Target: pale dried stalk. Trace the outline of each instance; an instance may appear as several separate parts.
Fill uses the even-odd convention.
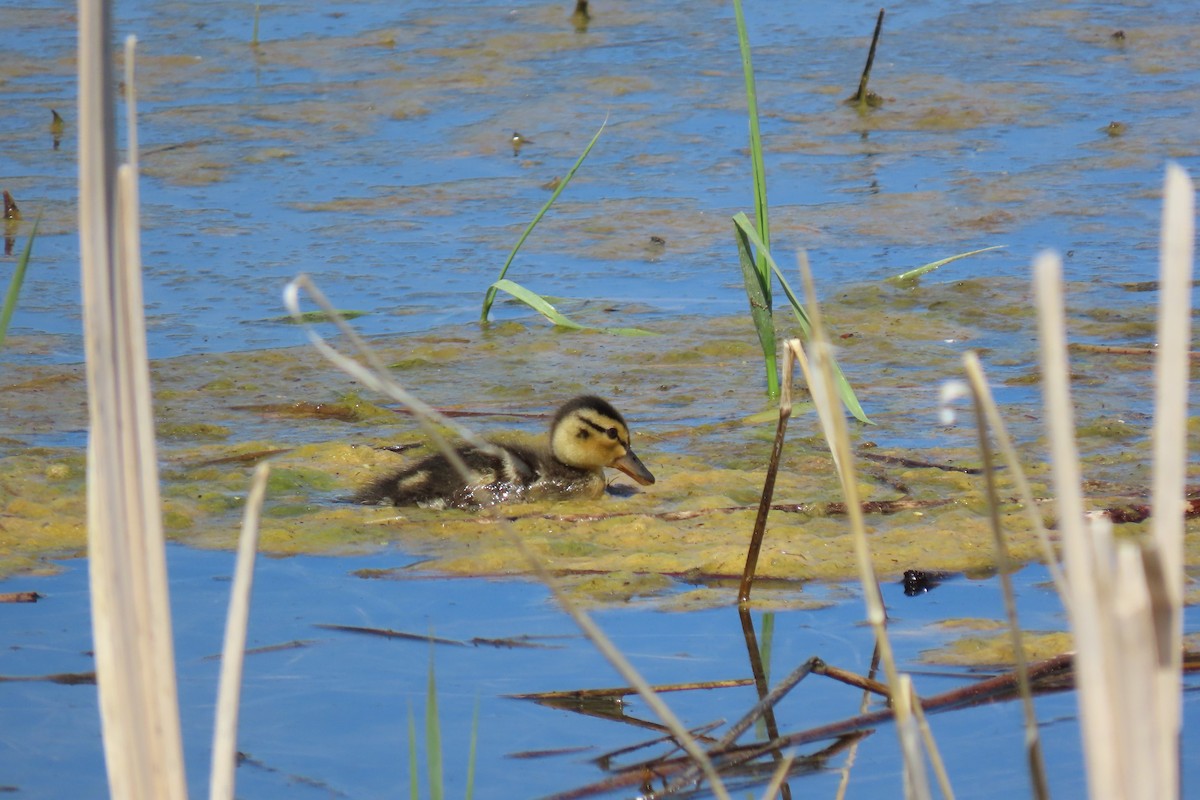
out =
[[[810,342],[812,367],[804,370],[819,415],[825,437],[837,464],[855,549],[868,621],[874,633],[892,697],[898,735],[906,769],[906,786],[919,798],[930,797],[923,752],[912,715],[913,704],[919,702],[914,693],[908,692],[903,699],[897,695],[902,683],[886,628],[886,613],[868,543],[855,470],[855,461],[845,418],[841,411],[833,378],[831,350],[824,328],[821,311],[815,300],[815,289],[806,256],[801,254],[800,263],[812,329]],[[938,770],[941,792],[950,799],[954,795],[935,750],[929,752]],[[797,339],[788,343],[788,351],[796,354],[804,368],[803,348]]]
[[[1161,252],[1159,355],[1156,364],[1154,527],[1152,539],[1114,543],[1109,520],[1083,515],[1068,382],[1059,259],[1051,254],[1038,257],[1035,266],[1048,427],[1053,449],[1055,485],[1067,567],[1067,604],[1077,649],[1076,667],[1081,723],[1092,798],[1169,798],[1179,796],[1179,751],[1182,571],[1182,513],[1186,451],[1186,421],[1194,201],[1192,185],[1184,172],[1173,164],[1167,170]]]
[[[1005,460],[1022,505],[1025,510],[1031,529],[1035,532],[1044,563],[1060,596],[1065,597],[1067,593],[1066,583],[1058,563],[1058,556],[1047,532],[1037,502],[1034,497],[1012,440],[995,401],[988,388],[986,377],[976,355],[970,352],[964,355],[964,365],[972,388],[982,401],[987,423]]]
[[[1155,366],[1155,417],[1153,437],[1155,472],[1152,498],[1154,543],[1162,574],[1162,581],[1148,581],[1152,599],[1155,603],[1156,700],[1158,705],[1157,752],[1159,760],[1155,771],[1164,778],[1163,797],[1179,796],[1178,756],[1181,725],[1180,711],[1182,642],[1183,568],[1183,515],[1177,510],[1185,495],[1187,424],[1191,306],[1195,232],[1195,192],[1188,174],[1176,164],[1168,164],[1164,187],[1164,203],[1160,245],[1160,307],[1158,325],[1158,355]],[[1155,587],[1161,587],[1166,597],[1155,597]]]
[[[795,761],[795,757],[794,753],[788,753],[778,763],[762,795],[762,800],[772,800],[779,795],[784,782]]]
[[[1111,709],[1106,665],[1112,663],[1116,656],[1111,650],[1111,642],[1101,635],[1102,603],[1089,535],[1086,531],[1069,378],[1061,284],[1061,261],[1056,254],[1042,254],[1034,261],[1034,279],[1041,343],[1041,369],[1047,430],[1051,449],[1052,471],[1060,533],[1062,538],[1068,593],[1064,600],[1069,612],[1077,653],[1075,664],[1081,722],[1093,798],[1110,797],[1120,784],[1116,742],[1119,731]]]
[[[270,469],[268,462],[260,462],[255,469],[243,517],[223,646],[211,760],[210,783],[210,800],[233,800],[237,759],[237,726],[250,603],[261,513]]]
[[[116,171],[112,58],[108,45],[111,18],[103,0],[81,0],[79,7],[79,113],[80,237],[89,405],[88,496],[89,568],[97,681],[110,792],[113,797],[153,800],[176,800],[186,797],[158,487],[158,478],[141,296],[136,173],[129,166]]]
[[[921,746],[922,736],[922,727],[913,711],[919,704],[910,676],[906,674],[898,674],[896,683],[890,687],[890,691],[893,709],[897,710],[895,721],[902,752],[905,757],[905,798],[931,798],[932,793],[922,759],[923,753]],[[898,712],[902,707],[907,711],[903,715]],[[920,761],[919,769],[916,765],[912,761]]]
[[[1000,517],[1000,502],[996,484],[996,475],[987,421],[987,405],[995,406],[976,354],[968,351],[963,359],[973,399],[980,450],[986,482],[990,525],[996,552],[997,565],[1013,649],[1019,694],[1021,698],[1025,728],[1025,748],[1034,797],[1043,800],[1049,796],[1045,767],[1028,673],[1028,667],[1011,575],[1014,569],[1005,540]]]

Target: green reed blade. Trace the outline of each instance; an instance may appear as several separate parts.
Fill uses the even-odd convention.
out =
[[[3,306],[0,310],[0,346],[3,346],[11,319],[15,309],[31,255],[32,247],[40,223],[41,213],[35,220],[28,239],[17,261],[5,298]]]
[[[435,675],[433,658],[431,653],[427,687],[426,710],[426,740],[428,788],[431,800],[444,800],[444,779],[439,715],[438,710]]]
[[[573,330],[596,330],[611,334],[630,336],[654,336],[653,332],[635,328],[598,328],[583,325],[572,320],[560,312],[543,297],[519,284],[507,279],[501,279],[492,284],[490,291],[500,290],[525,303],[557,326]]]
[[[915,283],[921,276],[956,260],[993,250],[1007,247],[1003,245],[996,245],[959,254],[932,262],[886,279],[890,283],[900,284]]]
[[[416,738],[416,727],[411,701],[408,705],[408,733],[409,775],[410,800],[420,800],[419,791],[419,785]]]
[[[523,244],[534,228],[566,187],[584,161],[609,121],[606,118],[575,163],[562,179],[549,198],[523,232],[509,254],[501,270],[497,281],[503,280],[509,267]],[[481,312],[480,323],[486,323],[496,296],[496,284],[494,283],[487,290]]]
[[[764,162],[757,103],[756,87],[746,26],[740,0],[734,0],[735,16],[743,70],[748,109],[749,130],[755,200],[755,211],[761,238],[769,246],[770,239]],[[759,272],[766,279],[770,277],[764,261],[760,256],[758,263]],[[764,280],[766,287],[766,297],[769,309],[771,297],[769,280]]]
[[[772,315],[767,295],[768,281],[764,281],[756,266],[751,241],[745,228],[738,223],[738,217],[745,220],[746,226],[752,228],[744,213],[740,212],[735,218],[735,236],[746,293],[749,303],[751,316],[762,348],[767,375],[768,392],[771,397],[779,396],[779,384],[777,371],[776,338]]]
[[[805,339],[809,340],[811,336],[811,325],[807,313],[788,283],[783,273],[758,235],[750,221],[742,211],[732,217],[740,238],[744,236],[748,243],[756,248],[759,256],[765,258],[771,270],[779,281],[791,307]],[[839,364],[831,358],[831,365],[834,373],[839,398],[854,417],[864,423],[873,424],[866,415],[852,387],[844,375]],[[774,352],[774,339],[772,333],[772,355]]]
[[[477,697],[474,709],[467,769],[467,774],[465,794],[465,800],[472,800],[473,796],[477,750],[479,717],[480,703]]]

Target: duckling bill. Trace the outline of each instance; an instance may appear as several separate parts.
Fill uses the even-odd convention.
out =
[[[365,504],[392,503],[396,505],[471,509],[501,503],[600,497],[605,489],[604,467],[620,470],[642,485],[654,484],[655,478],[631,448],[629,429],[623,417],[605,400],[591,395],[576,397],[557,409],[546,440],[530,444],[493,440],[494,453],[466,444],[457,445],[456,452],[476,478],[466,482],[442,453],[430,456],[410,467],[369,484],[355,495],[354,501]]]

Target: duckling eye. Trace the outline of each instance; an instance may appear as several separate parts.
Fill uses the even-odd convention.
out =
[[[610,427],[606,432],[609,439],[614,440],[618,439],[618,430],[614,427]]]

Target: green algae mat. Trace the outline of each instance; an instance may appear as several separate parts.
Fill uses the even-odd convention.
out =
[[[644,488],[613,471],[609,494],[599,500],[505,506],[496,513],[355,506],[344,499],[374,475],[399,468],[429,451],[412,417],[373,398],[308,348],[177,358],[153,364],[165,527],[170,539],[196,547],[229,548],[235,540],[252,469],[264,457],[273,463],[262,525],[261,551],[274,556],[394,550],[421,560],[409,570],[383,570],[371,577],[398,577],[415,570],[482,576],[525,574],[527,564],[496,515],[576,591],[608,600],[659,594],[682,585],[716,586],[741,572],[775,428],[755,335],[747,318],[662,317],[638,308],[582,308],[600,325],[608,316],[661,334],[636,338],[552,329],[535,322],[455,327],[372,341],[403,385],[480,432],[511,429],[537,436],[561,401],[580,393],[600,393],[628,418],[636,450],[659,480]],[[889,580],[910,569],[986,574],[994,564],[970,415],[948,426],[938,419],[937,396],[942,381],[959,377],[962,351],[980,351],[1038,497],[1049,500],[1032,318],[1025,284],[997,278],[915,287],[863,286],[844,289],[825,301],[844,368],[875,424],[853,429],[876,567]],[[0,439],[0,573],[52,569],[51,559],[84,553],[86,394],[82,366],[9,369],[0,379],[0,399],[8,433]],[[1072,361],[1086,488],[1095,508],[1136,509],[1147,502],[1152,358],[1138,349],[1152,345],[1153,292],[1136,292],[1124,306],[1074,312]],[[791,426],[757,575],[793,587],[804,581],[853,579],[854,557],[832,464],[811,414],[801,401]],[[1015,559],[1034,560],[1038,554],[1023,509],[1010,502],[1003,517]],[[1200,565],[1200,547],[1189,525],[1188,565]],[[1144,522],[1117,526],[1134,534]],[[1052,525],[1052,503],[1040,510]]]

